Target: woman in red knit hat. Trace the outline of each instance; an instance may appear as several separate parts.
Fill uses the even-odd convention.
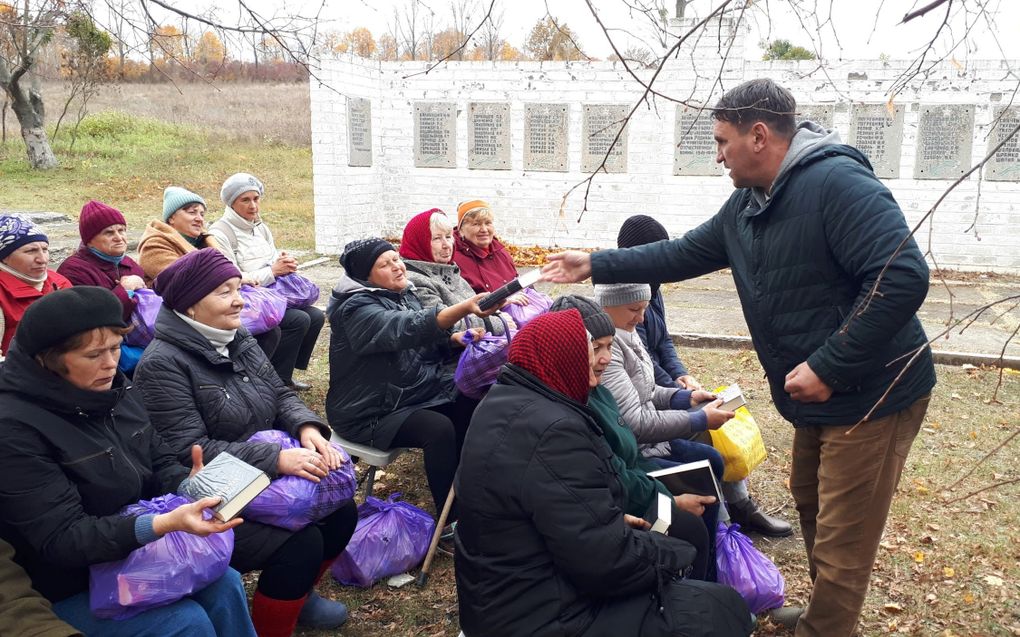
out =
[[[126,219],[120,211],[101,202],[93,200],[83,206],[79,219],[79,228],[81,244],[76,252],[63,261],[57,270],[74,285],[96,286],[111,290],[122,304],[124,321],[128,321],[137,304],[133,299],[135,290],[146,287],[142,268],[126,254],[128,248]]]

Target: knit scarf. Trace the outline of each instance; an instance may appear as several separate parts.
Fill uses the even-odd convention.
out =
[[[48,272],[40,277],[32,277],[14,269],[1,262],[0,263],[0,270],[7,273],[36,288],[37,290],[41,290],[50,273]]]
[[[228,344],[233,341],[237,332],[237,329],[226,330],[215,328],[190,318],[181,312],[173,311],[178,316],[202,336],[208,340],[218,353],[225,357],[229,358],[228,351]]]
[[[203,236],[201,234],[196,237],[191,237],[179,232],[180,235],[191,245],[196,248],[202,249],[203,240]]]
[[[589,392],[590,364],[588,350],[589,338],[579,312],[575,308],[563,311],[547,313],[532,320],[513,338],[508,357],[509,362],[529,372],[551,389],[581,404],[587,404]]]
[[[90,246],[87,246],[89,251],[97,257],[102,260],[113,264],[119,266],[126,255],[115,256],[109,255]]]

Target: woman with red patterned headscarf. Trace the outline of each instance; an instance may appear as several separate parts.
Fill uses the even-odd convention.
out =
[[[707,636],[748,636],[753,618],[739,594],[727,586],[682,578],[697,553],[688,542],[649,531],[647,521],[623,513],[626,495],[611,461],[614,454],[605,441],[597,415],[586,406],[590,389],[598,383],[592,368],[593,347],[579,311],[573,309],[541,315],[523,328],[511,343],[508,366],[476,410],[466,438],[455,487],[460,509],[456,538],[456,572],[461,624],[467,635],[639,635],[651,637],[681,634]]]
[[[453,262],[454,246],[454,230],[445,212],[436,207],[413,216],[404,228],[399,253],[407,268],[406,278],[414,285],[414,292],[425,309],[442,308],[451,306],[471,298],[476,294],[466,280],[462,277],[460,267]],[[515,328],[513,320],[509,315],[499,313],[484,319],[464,318],[453,328],[458,331],[473,327],[485,326],[486,331],[494,335],[504,335],[504,319],[511,328]]]

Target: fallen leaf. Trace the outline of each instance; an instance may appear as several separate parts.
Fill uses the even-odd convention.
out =
[[[955,569],[952,567],[943,567],[943,574],[946,579],[955,577]]]
[[[925,558],[925,554],[922,551],[918,551],[914,553],[914,561],[919,564],[923,563]]]
[[[974,602],[974,598],[972,594],[968,593],[963,596],[963,601],[968,604],[973,604]]]
[[[903,607],[899,604],[894,602],[890,602],[883,605],[883,611],[889,613],[900,613],[904,611]]]
[[[988,575],[984,577],[985,583],[991,586],[1002,586],[1004,582],[1003,578],[993,575]]]

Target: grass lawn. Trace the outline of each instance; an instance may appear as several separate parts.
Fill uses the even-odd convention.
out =
[[[82,124],[74,149],[70,150],[70,137],[62,132],[53,147],[62,165],[53,171],[34,171],[28,167],[20,137],[16,136],[0,147],[0,208],[62,212],[76,219],[82,205],[92,197],[119,208],[125,215],[133,232],[137,234],[150,219],[161,218],[163,189],[169,185],[183,186],[206,198],[208,224],[220,217],[223,207],[219,200],[220,185],[233,172],[249,172],[259,177],[267,187],[262,209],[279,245],[300,249],[313,249],[314,237],[309,221],[312,217],[312,167],[310,147],[239,138],[205,129],[174,125],[154,119],[112,111],[89,116]]]

